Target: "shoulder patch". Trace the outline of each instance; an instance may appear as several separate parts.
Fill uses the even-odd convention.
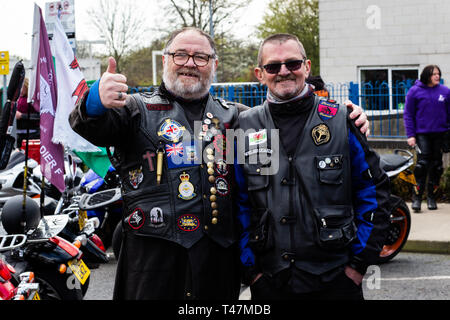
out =
[[[326,121],[332,119],[337,113],[339,109],[339,104],[334,100],[320,100],[317,109],[319,117],[324,121]]]

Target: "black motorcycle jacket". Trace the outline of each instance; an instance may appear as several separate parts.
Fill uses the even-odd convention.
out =
[[[311,111],[306,113],[307,119],[293,156],[288,156],[280,141],[267,103],[239,114],[239,126],[245,133],[245,142],[242,161],[246,179],[252,211],[248,230],[248,243],[241,243],[241,247],[250,248],[254,256],[240,256],[245,266],[273,275],[292,266],[312,274],[319,275],[355,260],[362,261],[367,265],[373,262],[381,250],[388,221],[389,180],[379,166],[379,157],[369,148],[364,136],[347,119],[347,107],[315,97]]]
[[[209,95],[201,122],[191,128],[181,105],[158,89],[153,93],[140,93],[131,95],[124,108],[110,110],[98,117],[88,117],[86,113],[85,98],[70,115],[70,122],[73,129],[92,143],[99,146],[114,146],[114,155],[119,161],[117,168],[121,178],[124,204],[124,214],[123,225],[126,230],[137,235],[161,238],[178,243],[188,249],[205,235],[224,247],[228,247],[238,239],[235,211],[233,204],[234,180],[233,166],[226,163],[233,154],[227,155],[227,145],[225,130],[234,127],[238,114],[236,106],[232,103],[217,99]]]

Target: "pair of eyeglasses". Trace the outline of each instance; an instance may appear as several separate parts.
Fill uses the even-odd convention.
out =
[[[284,64],[289,71],[295,71],[301,68],[302,64],[303,64],[304,60],[294,60],[292,61],[284,62],[267,64],[263,66],[267,73],[272,74],[276,74],[280,72],[282,64],[283,65]]]
[[[206,66],[211,58],[214,58],[214,55],[212,55],[197,53],[193,55],[188,54],[183,52],[168,52],[164,53],[173,57],[173,61],[176,65],[180,66],[184,66],[189,60],[191,58],[192,58],[195,65],[199,67],[201,67]]]

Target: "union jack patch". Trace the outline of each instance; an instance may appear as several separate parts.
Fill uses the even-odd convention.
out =
[[[171,169],[175,168],[188,167],[199,165],[201,160],[199,156],[201,153],[201,145],[197,145],[194,139],[190,141],[182,142],[171,144],[166,144],[165,149],[167,157],[168,168]]]

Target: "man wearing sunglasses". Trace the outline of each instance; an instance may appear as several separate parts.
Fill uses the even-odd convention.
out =
[[[245,147],[237,152],[245,155],[244,173],[248,190],[252,208],[249,222],[243,222],[244,232],[241,236],[241,261],[246,269],[246,282],[251,284],[252,299],[363,299],[361,282],[368,266],[376,262],[384,242],[384,234],[389,222],[388,210],[389,186],[388,176],[379,168],[379,158],[369,146],[365,137],[349,118],[347,108],[333,101],[320,98],[313,93],[314,88],[305,82],[311,70],[311,62],[297,37],[287,34],[276,34],[264,40],[259,50],[258,63],[255,73],[260,82],[268,86],[267,99],[263,104],[239,114],[239,126],[245,133]]]

